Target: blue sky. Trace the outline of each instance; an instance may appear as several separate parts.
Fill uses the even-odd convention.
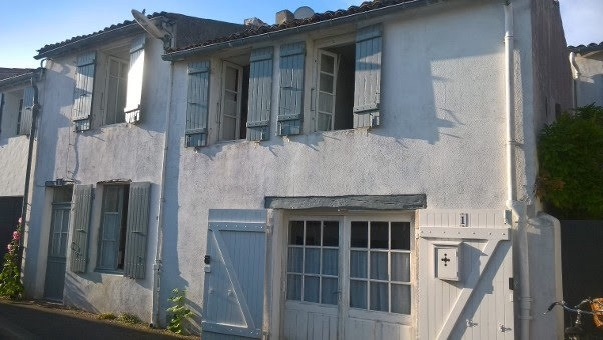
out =
[[[257,17],[270,24],[274,23],[274,14],[278,11],[284,9],[294,10],[301,6],[311,6],[317,13],[361,4],[362,0],[263,0],[259,1],[243,0],[228,0],[224,1],[206,0],[99,0],[78,1],[70,0],[57,0],[53,2],[41,2],[37,0],[7,0],[3,3],[5,10],[0,11],[0,67],[37,67],[40,63],[32,58],[38,49],[45,45],[62,41],[75,36],[92,33],[110,25],[132,19],[130,12],[132,8],[139,10],[146,9],[147,13],[163,11],[174,12],[199,17],[242,23],[245,18]],[[603,42],[603,29],[601,29],[601,18],[603,18],[603,0],[560,0],[563,22],[568,44],[573,45]],[[10,11],[6,9],[10,3]]]

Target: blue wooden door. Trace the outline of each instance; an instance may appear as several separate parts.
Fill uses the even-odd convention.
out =
[[[53,204],[51,228],[50,232],[46,274],[44,296],[48,299],[62,301],[65,278],[66,262],[66,245],[68,236],[70,209],[71,205],[68,203]]]
[[[203,259],[205,268],[204,303],[202,321],[203,339],[231,339],[260,338],[262,333],[264,294],[264,281],[266,257],[266,212],[262,210],[210,210],[209,217],[207,243],[207,252]]]

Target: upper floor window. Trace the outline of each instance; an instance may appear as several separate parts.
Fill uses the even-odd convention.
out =
[[[272,95],[272,81],[278,82],[278,107],[276,111],[276,135],[293,135],[302,133],[303,126],[312,126],[312,130],[323,131],[378,126],[380,122],[382,32],[380,24],[359,29],[354,36],[349,36],[343,39],[335,38],[316,43],[314,55],[316,72],[310,82],[306,85],[306,65],[307,53],[305,40],[279,45],[278,74],[273,77],[273,47],[253,48],[249,56],[230,57],[222,61],[221,71],[215,73],[212,79],[219,81],[221,85],[218,108],[219,112],[214,116],[209,111],[210,61],[189,64],[188,71],[189,77],[188,84],[185,146],[207,146],[210,127],[209,117],[218,117],[218,140],[231,140],[245,138],[249,140],[267,140],[270,134]],[[312,124],[304,124],[304,115],[312,119]],[[304,107],[304,103],[311,103],[309,108]]]
[[[72,118],[77,131],[81,131],[100,126],[124,122],[134,123],[140,120],[140,109],[144,63],[144,54],[145,38],[141,36],[129,44],[109,48],[102,50],[85,53],[78,56],[76,65],[77,69]]]
[[[34,91],[32,87],[27,87],[1,93],[0,94],[0,138],[8,138],[20,135],[29,135],[31,131],[32,115],[32,110],[34,98]]]

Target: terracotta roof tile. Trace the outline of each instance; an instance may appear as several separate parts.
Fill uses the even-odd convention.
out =
[[[576,46],[568,46],[568,48],[571,52],[580,53],[586,53],[594,51],[598,51],[603,50],[603,42],[602,42],[598,44],[596,43],[591,43],[587,45],[583,45],[583,44]]]
[[[0,80],[2,80],[18,76],[29,73],[34,71],[33,69],[25,68],[0,68]]]

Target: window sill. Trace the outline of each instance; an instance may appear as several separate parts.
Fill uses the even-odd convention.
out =
[[[93,271],[100,274],[119,276],[124,276],[124,274],[123,270],[119,270],[101,269],[98,268]]]

